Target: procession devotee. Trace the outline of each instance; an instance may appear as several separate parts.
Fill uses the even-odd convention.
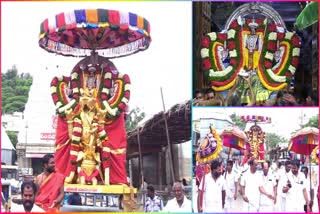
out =
[[[280,185],[283,183],[287,184],[286,183],[288,179],[288,177],[291,173],[291,169],[292,167],[290,159],[285,162],[285,167],[279,170],[279,176],[278,174],[279,179],[278,183],[278,187],[277,191],[280,196],[279,199],[279,209],[281,212],[285,212],[286,208],[286,201],[287,193],[284,193],[282,190],[283,186]]]
[[[305,175],[300,172],[299,171],[300,164],[299,160],[296,160],[292,161],[292,172],[288,174],[288,177],[286,182],[279,183],[282,187],[282,192],[287,193],[286,202],[285,208],[286,208],[285,212],[304,212],[304,208],[306,208],[306,212],[310,212],[310,203],[308,199],[308,196],[306,188],[306,182]]]
[[[144,211],[147,212],[158,212],[163,210],[163,201],[160,197],[155,194],[155,191],[153,186],[148,186],[147,189],[147,199],[145,205]]]
[[[224,205],[225,203],[226,187],[225,180],[221,174],[221,164],[218,160],[214,160],[211,164],[211,172],[204,176],[199,186],[199,192],[203,192],[203,194],[199,194],[198,197],[199,204],[198,211],[201,212],[209,213],[212,212],[223,212]],[[202,202],[201,195],[203,195],[203,203],[200,202]]]
[[[272,212],[273,210],[274,204],[276,203],[277,193],[277,185],[275,176],[271,173],[271,170],[269,170],[270,164],[270,162],[268,161],[263,163],[262,164],[262,168],[263,172],[262,179],[262,186],[267,194],[269,195],[273,195],[274,196],[273,199],[269,198],[267,195],[263,194],[260,195],[260,199],[259,212]]]
[[[246,212],[257,212],[259,211],[260,199],[260,194],[262,194],[266,195],[269,199],[274,199],[274,196],[268,193],[264,190],[261,177],[261,173],[257,172],[258,160],[254,158],[253,158],[248,161],[249,166],[249,170],[248,170],[244,173],[240,183],[241,187],[241,191],[242,197],[245,203],[243,205],[243,211]]]
[[[175,182],[172,188],[175,198],[169,200],[163,210],[163,212],[178,212],[191,213],[192,211],[192,207],[191,202],[184,194],[184,187],[181,182]]]
[[[11,208],[11,212],[45,212],[45,211],[34,203],[35,201],[35,197],[37,193],[37,189],[36,184],[32,181],[24,181],[21,186],[21,192],[22,200],[22,204],[20,205],[15,206],[12,210]]]
[[[41,174],[36,177],[36,183],[39,187],[39,191],[35,199],[35,203],[46,211],[49,212],[55,212],[59,211],[61,203],[64,197],[64,175],[54,171],[55,169],[54,156],[50,154],[46,154],[43,158],[42,162],[44,170]]]
[[[227,160],[227,170],[224,175],[226,182],[226,194],[225,211],[228,212],[236,211],[235,208],[235,200],[237,199],[238,185],[238,178],[237,174],[233,170],[233,161],[229,160],[228,162]]]
[[[308,198],[310,202],[310,208],[312,212],[312,208],[314,199],[314,188],[315,188],[313,183],[308,173],[308,167],[304,166],[301,168],[301,172],[305,175],[306,181],[306,189],[308,196]]]

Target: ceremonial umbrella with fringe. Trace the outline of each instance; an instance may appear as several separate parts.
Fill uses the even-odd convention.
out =
[[[70,56],[81,57],[90,56],[92,51],[97,51],[99,55],[108,58],[115,58],[129,55],[148,48],[151,41],[150,30],[150,24],[146,19],[136,14],[128,12],[121,12],[116,10],[98,9],[80,9],[58,14],[52,17],[46,19],[40,24],[39,46],[44,49],[50,52],[66,56]]]

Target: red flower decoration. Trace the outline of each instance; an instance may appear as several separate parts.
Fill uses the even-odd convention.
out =
[[[292,43],[294,47],[299,47],[300,45],[300,38],[299,40],[298,36],[293,36],[292,39]]]
[[[58,81],[56,77],[51,81],[51,85],[53,86],[56,86]]]
[[[237,21],[235,20],[231,23],[230,28],[235,28],[239,26]]]
[[[291,62],[294,67],[298,67],[299,62],[299,58],[297,57],[293,57],[292,60],[292,62]]]
[[[235,66],[237,63],[237,59],[233,58],[231,58],[230,61],[230,65]]]
[[[270,51],[275,51],[276,49],[276,42],[272,41],[269,41],[267,44],[267,49]]]
[[[277,33],[277,38],[278,40],[282,40],[284,38],[285,34],[286,33]]]
[[[271,68],[272,66],[272,62],[268,60],[265,60],[264,65],[266,68]]]
[[[235,49],[235,42],[231,40],[231,41],[228,42],[228,49],[230,50]]]
[[[74,88],[76,88],[78,84],[77,83],[76,81],[72,81],[71,83],[71,87]]]
[[[204,70],[208,70],[212,67],[211,64],[210,60],[208,57],[206,60],[205,58],[202,62],[202,65],[204,69]]]
[[[130,79],[128,75],[124,75],[123,77],[123,81],[126,83],[130,83]]]
[[[57,94],[53,94],[52,97],[52,98],[55,104],[56,103],[59,101]]]
[[[125,96],[128,100],[130,97],[130,91],[125,91],[124,94],[124,98]]]
[[[219,40],[225,41],[227,38],[227,34],[223,33],[218,33],[218,36],[217,36]]]
[[[203,37],[202,40],[202,44],[201,42],[202,46],[202,47],[207,48],[209,48],[210,44],[210,39],[207,37]]]
[[[101,99],[103,100],[107,100],[107,96],[104,92],[102,95],[101,93]]]
[[[73,98],[75,99],[79,99],[79,95],[77,94],[73,94]]]
[[[267,28],[269,31],[275,32],[276,30],[276,26],[273,22],[272,24],[269,24]]]
[[[104,86],[108,88],[111,88],[112,84],[112,83],[110,79],[105,79],[104,82]]]
[[[124,109],[126,105],[122,102],[120,103],[119,103],[118,107],[121,111],[122,110]]]
[[[262,25],[264,20],[262,19],[258,19],[254,21],[259,25]]]
[[[291,77],[293,76],[290,71],[289,71],[285,73],[285,76],[289,78],[293,78]]]

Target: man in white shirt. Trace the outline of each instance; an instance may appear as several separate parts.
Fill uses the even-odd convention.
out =
[[[37,187],[33,181],[24,181],[21,186],[22,204],[23,205],[20,205],[12,207],[11,212],[45,212],[45,211],[34,203],[35,201],[35,196],[37,191]]]
[[[292,171],[293,172],[288,175],[288,179],[286,183],[281,183],[283,193],[287,193],[286,202],[286,212],[304,212],[304,207],[305,203],[307,206],[305,211],[310,212],[310,206],[306,189],[306,182],[305,175],[299,172],[300,163],[299,160],[295,160],[293,161],[292,162]]]
[[[224,205],[225,201],[225,181],[223,176],[221,176],[221,164],[218,160],[214,160],[211,164],[211,172],[204,176],[199,186],[198,202],[198,212],[212,213],[213,212],[223,212]],[[202,201],[200,192],[203,192],[203,203],[201,203]]]
[[[262,184],[261,173],[257,172],[257,169],[258,163],[257,159],[254,158],[248,161],[249,166],[249,170],[246,171],[243,175],[241,179],[240,186],[241,184],[241,191],[242,197],[245,203],[244,204],[243,211],[246,212],[258,212],[259,210],[260,194],[262,194],[266,195],[270,198],[273,199],[273,195],[266,193],[264,189]]]
[[[175,196],[176,197],[170,200],[169,200],[163,210],[163,212],[176,212],[191,213],[192,211],[192,207],[191,202],[189,199],[188,200],[184,194],[184,188],[181,182],[175,182],[173,185],[172,189]]]
[[[286,201],[287,193],[285,193],[282,191],[283,185],[286,185],[288,180],[288,175],[292,174],[291,173],[291,171],[292,165],[290,160],[287,160],[285,163],[285,167],[279,170],[279,174],[278,187],[277,191],[279,194],[279,202],[278,200],[279,205],[279,209],[281,212],[285,212],[286,210]]]
[[[310,178],[310,174],[308,177],[308,167],[304,166],[301,168],[301,172],[305,175],[306,181],[306,192],[307,190],[308,197],[310,204],[310,209],[312,210],[313,203],[314,199],[314,185],[311,179]]]
[[[158,212],[162,210],[163,208],[163,202],[161,198],[159,196],[155,195],[155,191],[153,186],[148,186],[147,189],[147,199],[145,205],[144,211],[147,212]]]
[[[267,194],[269,195],[273,195],[275,197],[272,199],[270,199],[267,195],[263,194],[260,195],[260,201],[259,212],[272,212],[273,210],[274,204],[276,203],[277,193],[277,188],[276,177],[271,172],[271,170],[269,170],[270,164],[270,163],[271,162],[267,161],[263,163],[262,164],[262,168],[263,172],[262,179],[262,186]]]
[[[227,160],[227,170],[224,175],[224,177],[226,181],[226,195],[225,212],[231,212],[236,211],[235,208],[235,200],[237,199],[238,185],[238,176],[233,170],[233,161],[229,160],[228,162]]]

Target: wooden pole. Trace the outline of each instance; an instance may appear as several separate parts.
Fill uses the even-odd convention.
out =
[[[167,140],[167,144],[168,148],[169,156],[170,169],[172,180],[172,185],[175,181],[175,175],[173,165],[173,160],[171,148],[169,133],[168,128],[167,119],[165,115],[166,110],[165,107],[164,100],[163,96],[162,87],[160,87],[161,94],[163,107],[163,115],[165,124]]]
[[[143,190],[145,189],[144,184],[144,180],[143,165],[142,153],[141,149],[140,136],[140,130],[138,125],[137,130],[137,137],[138,141],[139,157],[140,172],[141,180],[142,183],[140,184],[143,186],[141,186]]]

